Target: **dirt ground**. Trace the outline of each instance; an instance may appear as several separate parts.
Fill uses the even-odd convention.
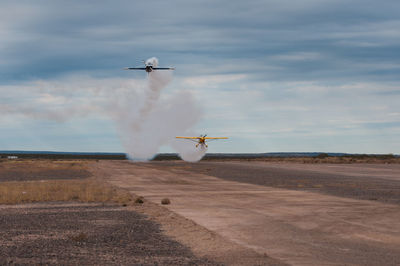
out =
[[[284,263],[237,244],[156,203],[145,200],[144,204],[127,203],[129,204],[55,202],[8,205],[0,205],[0,265],[30,265],[34,264],[91,265],[202,265],[284,265]],[[5,184],[10,181],[19,183],[24,181],[41,183],[50,180],[82,180],[88,178],[92,181],[97,179],[101,184],[108,175],[108,171],[97,171],[102,164],[95,161],[47,160],[23,160],[7,161],[3,160],[0,164],[0,183]]]
[[[189,248],[165,235],[157,222],[150,220],[140,209],[155,209],[151,205],[147,206],[131,204],[101,203],[44,202],[37,203],[10,205],[0,205],[0,265],[119,265],[221,265],[206,258],[196,257]],[[1,160],[0,165],[0,184],[12,182],[21,183],[25,181],[32,182],[63,180],[82,182],[87,178],[95,179],[88,170],[88,166],[96,161],[50,160]]]
[[[400,265],[400,236],[399,177],[400,169],[399,165],[332,165],[272,164],[257,162],[202,162],[195,164],[180,162],[158,162],[146,163],[112,162],[103,161],[94,166],[95,172],[100,173],[111,183],[143,196],[155,204],[159,204],[162,198],[169,198],[171,203],[167,208],[212,232],[250,251],[254,251],[269,258],[271,263],[283,262],[293,265]],[[192,241],[191,236],[179,234],[170,222],[158,219],[166,233],[192,249],[195,255],[207,253],[207,248]]]
[[[188,248],[164,235],[160,229],[159,225],[139,213],[120,206],[97,204],[84,204],[48,203],[46,204],[30,204],[0,207],[0,265],[7,265],[101,265],[217,265],[209,260],[196,258]]]
[[[236,161],[188,163],[180,161],[137,163],[126,161],[83,161],[17,160],[0,162],[0,182],[10,181],[67,179],[75,180],[88,178],[106,182],[137,195],[144,196],[145,202],[141,204],[81,203],[58,202],[12,205],[0,205],[0,264],[68,264],[125,265],[129,264],[152,265],[315,265],[400,265],[400,164],[312,164]],[[162,198],[169,198],[172,204],[160,205]]]
[[[177,164],[173,162],[163,162],[161,163],[152,163],[151,167],[162,170],[170,170],[174,171],[177,167],[192,172],[200,173],[220,178],[226,180],[287,189],[317,192],[335,196],[359,199],[379,201],[389,203],[400,204],[400,164],[312,164],[256,162],[203,162],[192,164]]]

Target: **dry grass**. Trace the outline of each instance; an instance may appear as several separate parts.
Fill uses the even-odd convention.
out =
[[[14,160],[0,159],[0,166],[5,169],[17,169],[20,167],[30,167],[34,170],[39,169],[61,169],[59,170],[68,169],[86,169],[89,162],[89,160],[58,160],[36,159],[20,159]]]
[[[13,181],[46,180],[69,179],[84,179],[90,177],[89,164],[94,162],[74,160],[63,161],[59,160],[54,161],[48,160],[0,160],[0,181]]]
[[[0,204],[14,204],[34,202],[65,201],[90,202],[117,202],[125,205],[133,200],[129,192],[114,187],[104,181],[98,180],[94,178],[89,170],[89,165],[94,161],[84,160],[51,160],[41,159],[29,160],[25,159],[23,160],[0,160],[0,179],[5,182],[0,182]]]
[[[0,182],[0,204],[14,204],[34,202],[65,201],[92,202],[112,202],[123,203],[125,204],[132,201],[132,196],[126,191],[112,187],[108,183],[96,181],[91,179],[86,179],[82,180],[55,180],[35,181],[13,182]]]

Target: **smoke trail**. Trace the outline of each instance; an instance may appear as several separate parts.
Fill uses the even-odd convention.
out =
[[[146,90],[145,101],[144,105],[140,111],[141,117],[145,118],[152,109],[156,103],[160,96],[161,90],[168,85],[168,84],[172,79],[172,75],[170,71],[156,71],[148,74],[148,89]],[[155,67],[159,66],[158,65],[158,59],[154,57],[146,60],[145,64],[151,64]]]
[[[182,134],[195,125],[199,121],[201,114],[200,108],[197,105],[192,95],[186,92],[181,92],[166,100],[160,100],[148,114],[146,120],[128,113],[121,112],[119,117],[114,119],[118,127],[123,145],[131,159],[147,160],[154,156],[162,145],[166,145],[171,143],[171,141],[175,140],[175,136]],[[135,127],[140,120],[140,127]],[[191,143],[193,149],[195,149],[195,144]]]
[[[190,149],[186,143],[178,144],[174,142],[176,135],[184,134],[198,122],[201,116],[201,111],[194,98],[189,92],[180,92],[167,99],[160,100],[160,95],[163,88],[165,88],[172,79],[171,71],[154,71],[149,74],[144,94],[140,98],[142,104],[138,111],[131,109],[131,104],[128,100],[121,103],[112,105],[113,113],[113,119],[116,123],[119,130],[122,142],[125,149],[131,159],[140,160],[146,160],[152,158],[159,150],[161,146],[169,144],[178,152],[184,160],[195,161],[200,160],[205,152],[197,148],[190,142]],[[154,67],[157,67],[159,61],[155,58],[150,58],[145,63],[152,63]],[[126,96],[121,100],[132,98],[128,90]]]
[[[139,119],[133,122],[132,127],[134,131],[140,131],[140,126],[144,123],[148,116],[154,108],[158,101],[160,96],[161,90],[167,86],[172,79],[172,74],[168,71],[153,71],[148,74],[147,85],[143,101],[143,105],[139,111]],[[158,58],[153,57],[147,60],[146,60],[145,64],[151,64],[155,67],[159,66],[158,65]]]

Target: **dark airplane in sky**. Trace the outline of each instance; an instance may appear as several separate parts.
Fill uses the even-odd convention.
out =
[[[128,70],[145,70],[148,74],[154,70],[175,70],[175,68],[174,67],[170,67],[164,68],[153,65],[153,62],[149,61],[143,61],[145,67],[128,67],[123,69]]]

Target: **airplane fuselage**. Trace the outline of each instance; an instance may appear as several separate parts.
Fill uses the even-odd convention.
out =
[[[206,141],[205,137],[199,137],[198,139],[198,143],[196,145],[197,148],[199,145],[203,147],[208,147],[208,145],[204,142]]]
[[[145,70],[148,74],[149,73],[153,71],[153,65],[147,65],[145,66]]]

